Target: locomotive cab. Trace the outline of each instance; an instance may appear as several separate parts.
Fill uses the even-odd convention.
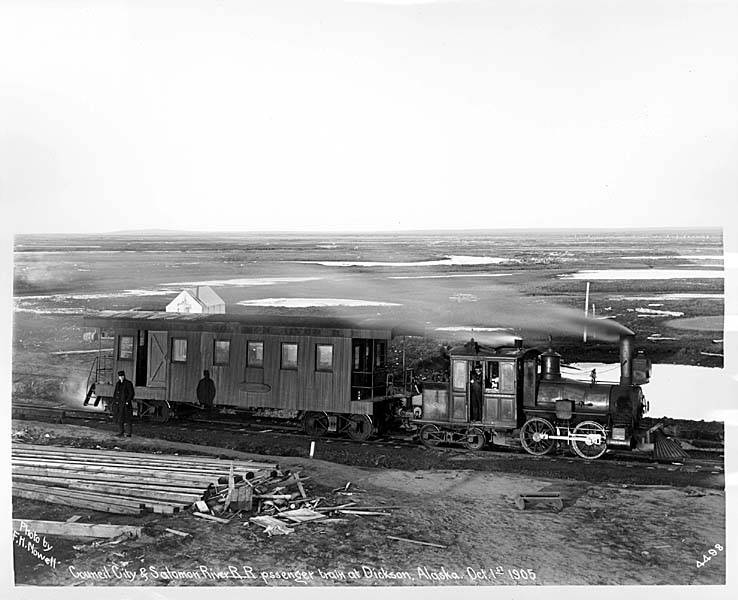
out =
[[[521,398],[529,396],[535,397],[537,367],[535,358],[539,351],[522,349],[522,343],[512,347],[492,347],[479,344],[473,340],[465,345],[453,348],[450,352],[450,381],[446,384],[427,384],[423,386],[421,412],[412,422],[420,427],[420,439],[426,446],[434,446],[442,442],[460,443],[471,449],[481,448],[495,437],[518,428],[522,418]]]

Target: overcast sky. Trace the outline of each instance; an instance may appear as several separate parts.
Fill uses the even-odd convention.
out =
[[[727,209],[738,200],[738,2],[623,1],[369,2],[248,1],[44,2],[0,1],[0,196],[15,216],[14,232],[86,232],[136,228],[235,230],[353,230],[443,228],[724,225]]]

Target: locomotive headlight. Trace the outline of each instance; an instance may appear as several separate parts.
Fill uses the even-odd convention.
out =
[[[626,429],[622,427],[614,427],[612,431],[612,439],[618,441],[624,441],[626,438]]]

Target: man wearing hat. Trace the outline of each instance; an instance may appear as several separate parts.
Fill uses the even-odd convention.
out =
[[[125,372],[122,370],[118,372],[118,380],[115,387],[113,397],[113,414],[119,429],[117,436],[124,436],[124,428],[126,437],[131,437],[132,431],[133,401],[135,393],[133,383],[125,378]]]

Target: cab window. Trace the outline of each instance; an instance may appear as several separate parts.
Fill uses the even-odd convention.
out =
[[[453,364],[453,385],[454,389],[461,390],[466,390],[468,372],[467,367],[467,363],[464,361],[455,361]]]
[[[491,390],[496,390],[500,389],[500,365],[498,361],[487,361],[487,367],[485,383],[485,388]]]
[[[515,383],[516,379],[515,366],[515,362],[506,362],[501,365],[500,384],[500,391],[503,393],[515,393]]]

